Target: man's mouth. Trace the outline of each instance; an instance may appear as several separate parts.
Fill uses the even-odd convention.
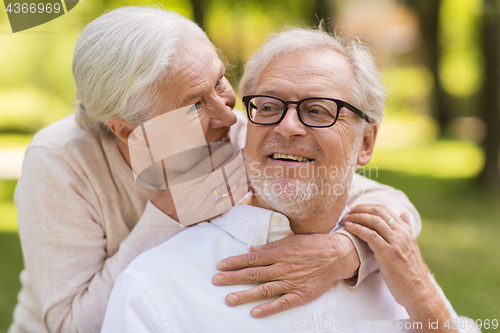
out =
[[[272,158],[274,160],[290,161],[297,162],[309,162],[314,161],[314,160],[301,156],[289,154],[281,153],[274,153],[268,157]]]

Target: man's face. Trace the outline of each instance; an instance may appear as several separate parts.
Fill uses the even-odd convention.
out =
[[[153,114],[157,115],[189,105],[196,104],[205,137],[207,142],[229,141],[229,129],[236,121],[236,117],[232,111],[235,105],[236,99],[233,89],[225,77],[225,68],[216,53],[212,45],[205,41],[196,40],[185,42],[182,49],[176,72],[168,81],[171,82],[157,91],[157,108]]]
[[[348,189],[357,160],[361,137],[358,133],[358,116],[345,108],[341,110],[337,122],[332,127],[322,128],[307,127],[300,122],[295,105],[289,105],[288,111],[284,119],[277,125],[258,125],[249,123],[245,156],[248,171],[252,184],[258,196],[274,209],[289,215],[302,215],[306,213],[313,213],[322,206],[336,200],[343,195],[347,195]],[[293,52],[272,61],[265,69],[259,78],[255,94],[270,95],[289,101],[295,101],[312,97],[327,97],[351,102],[349,92],[354,82],[354,72],[345,57],[333,51],[325,50]]]

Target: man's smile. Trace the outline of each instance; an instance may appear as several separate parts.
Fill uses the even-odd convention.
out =
[[[306,157],[294,154],[286,153],[275,152],[268,156],[274,160],[284,161],[295,162],[301,162],[301,163],[314,161],[315,160]]]

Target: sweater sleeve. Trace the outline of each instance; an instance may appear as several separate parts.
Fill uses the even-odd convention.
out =
[[[106,251],[106,234],[99,220],[98,204],[91,188],[83,177],[75,171],[57,151],[42,147],[28,148],[15,195],[15,200],[18,211],[19,229],[25,264],[33,291],[42,309],[42,319],[49,332],[98,332],[101,327],[110,294],[117,277],[136,256],[172,237],[183,229],[178,223],[165,215],[149,202],[141,218],[115,254],[108,258]]]
[[[398,216],[405,212],[409,213],[410,217],[410,223],[414,237],[417,237],[421,230],[421,219],[416,209],[404,193],[391,187],[355,174],[352,182],[348,200],[348,206],[352,208],[358,205],[365,204],[383,204],[394,211]],[[350,279],[344,281],[347,287],[354,288],[358,286],[369,274],[377,270],[378,266],[373,253],[367,244],[356,236],[353,235],[343,228],[341,228],[335,233],[341,233],[350,238],[354,245],[358,254],[360,261],[360,266],[357,275]]]

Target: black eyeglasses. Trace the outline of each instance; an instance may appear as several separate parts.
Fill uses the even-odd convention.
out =
[[[264,95],[249,95],[242,98],[243,104],[252,123],[263,125],[272,125],[280,123],[284,118],[290,104],[295,104],[297,107],[297,114],[302,124],[311,127],[320,128],[333,126],[337,120],[341,109],[344,107],[358,115],[368,122],[370,122],[369,118],[360,110],[345,101],[329,98],[317,97],[304,99],[297,101],[286,101],[276,97]]]

